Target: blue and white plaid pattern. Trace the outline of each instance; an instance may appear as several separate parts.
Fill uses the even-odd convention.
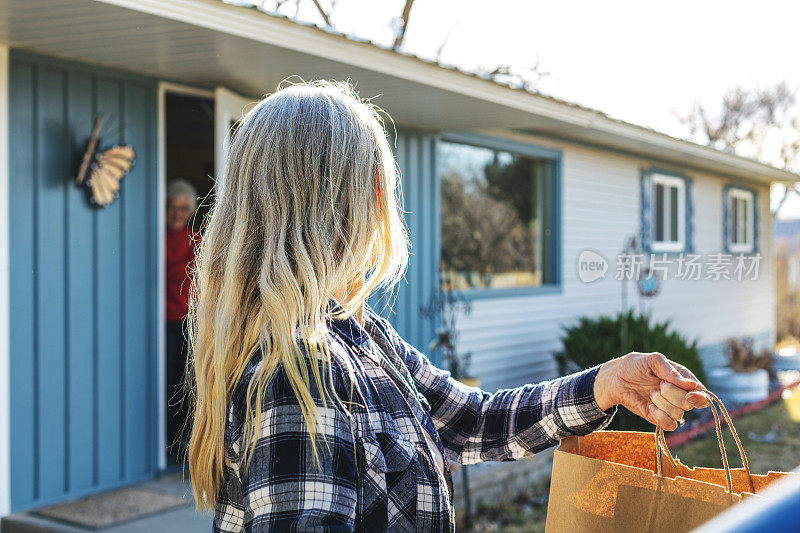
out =
[[[259,351],[253,356],[232,395],[226,433],[226,476],[217,498],[213,530],[218,532],[261,531],[455,531],[450,468],[442,474],[437,469],[423,434],[427,429],[443,456],[462,464],[520,459],[555,445],[565,436],[587,434],[608,425],[616,409],[602,411],[594,400],[593,385],[597,367],[558,379],[490,393],[461,383],[430,363],[428,358],[403,340],[386,320],[367,309],[363,328],[354,318],[331,321],[332,342],[330,348],[337,404],[323,407],[313,382],[310,390],[319,407],[320,421],[316,430],[326,439],[317,445],[321,469],[314,468],[309,435],[297,401],[282,370],[278,370],[264,393],[262,424],[253,458],[246,472],[239,468],[245,389],[261,359]],[[353,376],[352,397],[349,374]]]

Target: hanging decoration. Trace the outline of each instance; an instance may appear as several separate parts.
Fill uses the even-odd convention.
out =
[[[85,188],[90,202],[94,206],[108,207],[119,196],[120,182],[132,168],[135,162],[135,150],[130,146],[125,144],[112,146],[103,150],[98,150],[100,139],[99,135],[103,120],[103,115],[99,114],[97,118],[77,175],[76,184]]]
[[[637,287],[640,295],[644,298],[653,298],[659,294],[661,287],[661,282],[658,276],[652,273],[650,266],[643,266],[640,272],[640,276],[637,282]]]

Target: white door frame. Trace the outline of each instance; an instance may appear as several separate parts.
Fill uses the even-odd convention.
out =
[[[165,282],[166,270],[165,245],[166,207],[166,93],[174,93],[213,99],[214,91],[162,81],[158,85],[158,111],[157,198],[157,211],[158,245],[157,258],[158,265],[157,284],[157,300],[158,304],[157,321],[157,403],[158,411],[157,418],[158,422],[157,435],[159,445],[157,461],[158,469],[163,470],[167,468],[166,403],[166,309],[165,301],[166,295]]]
[[[157,299],[158,303],[157,322],[157,380],[158,424],[157,435],[159,446],[157,461],[158,469],[163,470],[167,468],[166,426],[166,352],[165,265],[166,189],[166,93],[180,94],[214,100],[214,143],[215,171],[217,179],[222,175],[230,141],[229,132],[231,122],[241,118],[249,105],[254,104],[258,100],[241,96],[223,87],[211,90],[163,81],[158,83],[158,146],[157,205],[158,249],[157,258],[158,264]]]
[[[0,44],[0,516],[10,513],[10,495],[11,491],[10,476],[10,320],[9,270],[10,266],[9,190],[9,136],[9,48],[7,44]]]
[[[215,107],[215,175],[217,180],[222,180],[229,150],[231,137],[230,136],[231,124],[236,122],[240,119],[257,103],[258,99],[243,96],[233,92],[224,87],[217,86],[214,91]],[[219,195],[221,187],[221,181],[216,181],[215,186],[215,193]]]

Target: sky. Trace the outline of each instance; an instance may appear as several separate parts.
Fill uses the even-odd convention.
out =
[[[768,86],[786,80],[795,91],[800,87],[800,3],[792,0],[727,1],[713,0],[632,1],[624,0],[589,1],[489,0],[415,0],[403,50],[432,59],[443,42],[441,61],[469,70],[487,70],[504,63],[522,71],[535,65],[548,74],[539,81],[538,91],[605,112],[610,116],[685,138],[689,133],[676,117],[698,102],[715,112],[725,91],[739,83],[749,87]],[[393,41],[392,19],[401,13],[405,0],[337,0],[332,23],[340,31],[388,45]],[[301,0],[299,18],[321,23],[311,0]],[[780,213],[784,217],[800,217],[800,195],[795,195]],[[269,9],[275,2],[267,0],[263,6]],[[319,0],[324,7],[330,5],[330,0]]]

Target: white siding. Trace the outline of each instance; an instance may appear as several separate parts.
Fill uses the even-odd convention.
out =
[[[471,373],[480,378],[482,387],[491,390],[552,378],[558,373],[552,354],[560,348],[561,328],[582,315],[614,314],[621,310],[621,282],[614,279],[616,258],[627,236],[639,233],[640,225],[640,170],[652,166],[654,162],[591,148],[531,137],[505,135],[510,138],[562,150],[562,289],[561,293],[474,300],[472,314],[459,321],[459,350],[472,353]],[[774,271],[768,186],[754,182],[745,184],[758,192],[758,246],[762,256],[759,278],[755,281],[684,281],[668,278],[658,296],[645,302],[644,306],[657,320],[672,319],[674,327],[685,336],[698,339],[700,348],[716,346],[730,335],[752,334],[773,343],[775,318]],[[658,164],[684,173],[693,180],[693,252],[704,255],[723,251],[723,188],[730,180],[674,165]],[[591,284],[582,283],[577,276],[577,257],[586,247],[598,251],[609,261],[610,267],[605,279]],[[641,303],[632,283],[628,281],[628,302],[632,307]]]

